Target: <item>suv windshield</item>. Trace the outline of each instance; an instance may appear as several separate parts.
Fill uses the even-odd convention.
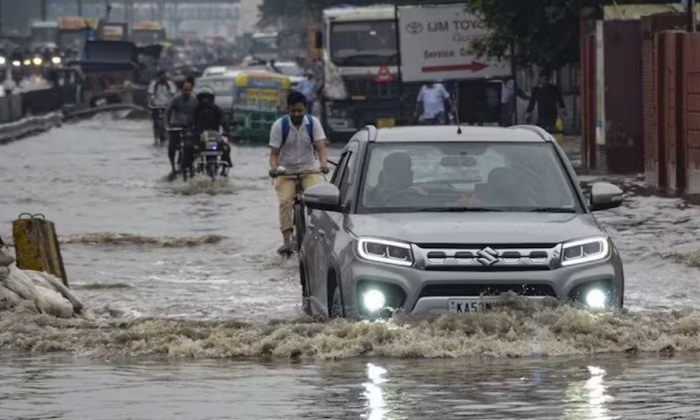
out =
[[[367,162],[361,198],[358,211],[367,213],[414,212],[488,211],[557,212],[573,213],[581,210],[573,188],[552,146],[544,143],[477,142],[470,143],[398,143],[372,144]]]

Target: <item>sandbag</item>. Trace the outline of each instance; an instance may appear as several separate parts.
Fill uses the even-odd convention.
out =
[[[53,222],[46,220],[43,215],[30,215],[25,213],[13,222],[13,232],[16,254],[17,265],[20,269],[47,272],[61,279],[63,284],[67,286],[68,282],[55,229]]]
[[[0,310],[6,310],[11,309],[16,307],[23,301],[21,297],[14,292],[8,289],[1,284],[0,285]]]

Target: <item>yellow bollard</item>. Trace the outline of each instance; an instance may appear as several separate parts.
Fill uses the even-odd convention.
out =
[[[44,216],[40,214],[32,215],[24,212],[13,223],[13,235],[16,253],[17,267],[24,270],[31,270],[45,272],[52,274],[58,278],[62,279],[64,285],[69,286],[53,222],[46,220]]]
[[[554,136],[560,146],[564,145],[563,144],[563,137],[564,139],[563,130],[563,122],[561,118],[557,118],[555,125],[555,136]]]

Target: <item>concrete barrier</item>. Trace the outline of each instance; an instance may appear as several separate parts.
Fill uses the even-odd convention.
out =
[[[53,222],[46,220],[43,215],[22,214],[13,223],[13,237],[15,245],[17,267],[23,270],[31,270],[49,273],[62,280],[63,284],[67,286],[68,282],[55,229]]]
[[[0,124],[0,144],[4,144],[24,137],[33,134],[50,130],[51,128],[62,125],[64,115],[60,112],[54,112],[46,115],[28,117],[17,121],[4,124]]]

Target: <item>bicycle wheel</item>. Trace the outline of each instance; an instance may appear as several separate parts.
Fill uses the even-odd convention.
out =
[[[298,202],[294,204],[294,236],[296,244],[296,248],[298,251],[301,247],[305,232],[306,225],[304,205]]]

